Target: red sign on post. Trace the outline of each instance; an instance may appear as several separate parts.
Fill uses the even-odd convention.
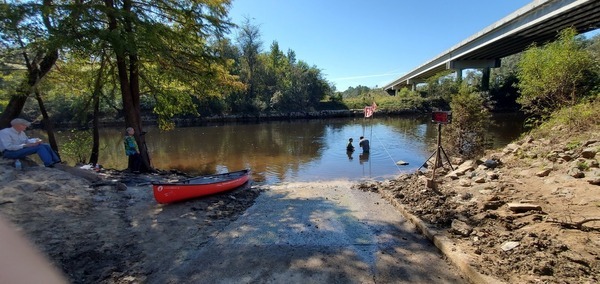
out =
[[[432,122],[436,123],[445,124],[451,123],[452,117],[452,113],[449,111],[435,111],[433,112],[432,113]]]
[[[366,108],[365,106],[364,113],[364,117],[367,118],[372,116],[373,114],[373,107],[371,106],[367,106]]]

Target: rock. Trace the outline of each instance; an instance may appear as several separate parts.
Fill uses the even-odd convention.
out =
[[[588,159],[593,159],[595,156],[597,152],[596,148],[594,148],[590,147],[583,150],[581,154],[582,157]]]
[[[525,153],[525,156],[530,159],[536,159],[538,157],[537,153],[529,151]]]
[[[572,156],[564,153],[563,154],[559,154],[558,156],[565,161],[567,161],[567,162],[572,160],[573,159]]]
[[[455,180],[459,178],[457,174],[458,173],[455,173],[454,171],[449,173],[445,176],[450,179]]]
[[[499,174],[496,172],[491,172],[487,173],[487,175],[490,180],[495,180],[499,179]]]
[[[590,140],[586,141],[583,145],[583,147],[587,147],[588,146],[596,143],[600,141],[597,140]]]
[[[519,149],[520,147],[520,146],[514,143],[510,143],[504,148],[503,152],[506,153],[512,153]]]
[[[460,157],[452,157],[451,159],[451,163],[454,165],[459,165],[463,163],[465,161],[464,158]]]
[[[409,163],[402,160],[398,161],[395,163],[398,165],[408,165]]]
[[[116,190],[120,191],[124,191],[127,190],[127,185],[126,185],[123,183],[119,182],[115,184],[115,186]]]
[[[450,173],[451,174],[456,174],[457,176],[461,176],[465,174],[466,172],[474,169],[473,165],[474,163],[474,162],[470,160],[463,163],[455,170]]]
[[[555,162],[557,161],[559,157],[559,153],[555,151],[554,151],[550,153],[546,156],[546,159],[551,160],[549,161]]]
[[[593,185],[600,185],[600,177],[592,177],[594,178],[590,178],[586,181],[589,181],[587,182]]]
[[[520,244],[519,242],[511,241],[506,241],[508,242],[504,242],[501,246],[501,249],[504,251],[508,251],[513,249],[519,246]]]
[[[467,187],[471,186],[471,182],[469,180],[465,179],[460,179],[459,181],[459,185],[463,187]]]
[[[538,211],[542,210],[541,206],[535,204],[527,203],[508,203],[507,205],[509,210],[516,213],[521,213],[534,210]]]
[[[484,164],[487,168],[492,168],[492,169],[496,168],[499,164],[499,162],[495,160],[491,159],[489,159],[485,161]]]
[[[549,175],[549,173],[553,170],[551,169],[545,169],[541,171],[536,173],[536,176],[541,177],[545,177]]]
[[[523,140],[523,143],[529,143],[527,144],[534,142],[534,138],[528,135],[529,136],[527,136],[521,140]]]
[[[468,192],[465,193],[461,194],[460,196],[461,200],[470,200],[473,196],[474,195]]]
[[[576,168],[572,168],[566,173],[570,176],[576,178],[581,178],[585,177],[585,175],[580,169]]]
[[[474,177],[473,180],[476,183],[485,183],[486,181],[486,177],[484,176],[478,175]]]
[[[550,262],[546,261],[541,261],[543,262],[536,263],[532,270],[532,272],[538,275],[543,275],[550,276],[554,274],[554,270],[553,268],[554,264]]]
[[[454,234],[460,235],[466,237],[470,235],[473,230],[473,228],[464,222],[456,219],[454,219],[451,224],[451,227],[450,232]]]
[[[483,211],[488,210],[495,210],[499,208],[505,204],[505,202],[500,200],[488,200],[483,204],[482,209]]]

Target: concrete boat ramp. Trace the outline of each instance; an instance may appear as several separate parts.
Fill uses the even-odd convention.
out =
[[[166,272],[159,283],[466,283],[454,267],[445,260],[434,245],[416,231],[414,225],[404,219],[398,211],[378,194],[351,189],[353,183],[349,181],[330,181],[322,183],[291,183],[271,186],[256,199],[255,204],[208,243],[192,253],[172,271]]]

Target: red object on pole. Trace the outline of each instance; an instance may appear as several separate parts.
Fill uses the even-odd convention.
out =
[[[367,118],[372,116],[373,114],[373,107],[369,106],[366,106],[364,110],[364,117]]]

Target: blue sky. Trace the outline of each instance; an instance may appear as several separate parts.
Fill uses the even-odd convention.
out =
[[[449,49],[463,40],[531,2],[530,0],[370,0],[233,0],[229,16],[234,23],[239,24],[246,18],[259,27],[263,44],[262,51],[268,51],[272,42],[277,41],[281,50],[285,52],[289,49],[295,51],[297,59],[321,69],[326,79],[334,84],[338,91],[344,91],[350,86],[355,87],[359,85],[371,87],[382,86]]]

